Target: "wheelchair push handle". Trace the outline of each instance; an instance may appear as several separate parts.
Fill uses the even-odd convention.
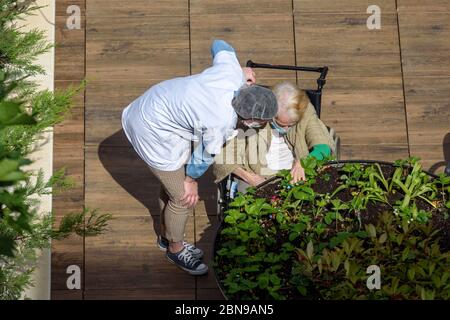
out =
[[[300,71],[311,72],[315,72],[320,73],[320,76],[317,81],[319,91],[320,90],[322,89],[326,82],[326,77],[328,72],[328,68],[327,66],[321,67],[306,67],[300,66],[280,65],[264,64],[260,63],[256,63],[251,60],[248,60],[246,64],[247,67],[254,68],[263,68],[270,69],[287,70]]]

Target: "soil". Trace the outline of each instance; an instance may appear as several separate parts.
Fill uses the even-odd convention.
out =
[[[441,246],[442,250],[446,250],[450,249],[450,218],[445,219],[445,211],[450,211],[445,209],[436,209],[424,200],[418,199],[416,203],[418,210],[422,209],[432,213],[431,221],[433,226],[441,230]],[[323,169],[316,178],[316,182],[312,187],[316,194],[322,194],[331,193],[342,184],[340,177],[345,172],[333,166],[328,166]],[[376,224],[380,214],[393,210],[389,205],[382,203],[369,203],[366,209],[360,212],[362,224]],[[257,190],[255,196],[265,198],[270,201],[271,198],[278,193],[278,180],[263,186]],[[342,201],[347,203],[353,198],[351,189],[344,189],[335,196]],[[380,165],[383,174],[386,179],[391,178],[395,171],[395,167],[388,165]],[[389,203],[393,204],[398,200],[402,199],[402,195],[398,193],[390,193],[387,197]],[[330,236],[333,236],[334,225],[330,225]],[[308,208],[303,209],[308,211]]]
[[[441,248],[444,252],[450,249],[450,218],[444,218],[450,211],[444,208],[436,209],[425,201],[419,199],[416,203],[418,208],[432,213],[432,224],[437,228],[441,229]],[[333,166],[323,168],[316,178],[316,182],[312,187],[316,194],[330,194],[338,187],[342,184],[340,177],[344,172],[340,169]],[[392,207],[386,204],[377,202],[378,203],[369,203],[366,209],[361,211],[360,216],[362,224],[376,223],[381,213],[392,211]],[[270,202],[274,195],[279,194],[279,180],[275,180],[257,189],[255,197],[267,199]],[[349,202],[353,198],[351,189],[345,189],[334,196],[345,202]],[[380,165],[385,178],[391,178],[396,168],[389,165]],[[286,288],[284,293],[292,299],[303,299],[296,290]],[[393,204],[403,197],[400,193],[392,193],[387,196],[389,204]],[[286,239],[287,235],[278,230],[276,247],[280,247]],[[336,232],[336,221],[327,227],[326,237],[332,237]],[[266,228],[270,228],[274,225],[273,220],[267,219],[262,221],[262,225]],[[285,274],[289,274],[292,266],[290,262],[285,264]],[[313,208],[304,205],[302,211],[307,212]],[[298,239],[291,244],[295,245],[302,240]],[[220,241],[220,230],[216,241]],[[355,220],[355,227],[360,223]],[[344,211],[342,216],[346,216]]]

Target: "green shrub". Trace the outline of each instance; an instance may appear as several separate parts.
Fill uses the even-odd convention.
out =
[[[53,228],[54,220],[52,213],[46,213],[41,217],[37,211],[41,196],[67,189],[73,184],[64,174],[64,169],[58,170],[48,181],[44,181],[42,169],[35,173],[24,171],[22,167],[31,163],[27,158],[42,133],[62,120],[70,109],[72,98],[83,86],[63,92],[37,91],[37,86],[29,77],[43,73],[42,67],[35,64],[36,57],[50,49],[51,45],[46,42],[43,33],[37,29],[25,33],[15,22],[39,8],[31,1],[22,1],[0,0],[0,216],[0,299],[20,299],[24,290],[32,285],[31,275],[37,265],[38,249],[49,248],[51,239],[61,239],[75,233],[80,236],[92,236],[104,232],[108,222],[112,217],[108,214],[102,214],[86,209],[81,212],[68,214],[62,218],[59,228]]]

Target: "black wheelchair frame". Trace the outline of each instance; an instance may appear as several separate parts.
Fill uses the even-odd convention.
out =
[[[248,59],[246,66],[252,68],[261,68],[270,69],[287,70],[307,72],[315,72],[321,74],[317,80],[317,89],[307,89],[306,91],[310,100],[314,107],[319,118],[321,114],[322,90],[326,82],[326,78],[328,71],[328,66],[320,67],[307,67],[301,66],[279,65],[256,63]],[[233,197],[231,185],[234,178],[232,173],[226,178],[218,183],[217,202],[217,212],[220,219],[222,220],[223,214],[228,208],[228,204]],[[334,129],[327,127],[336,143],[336,150],[335,155],[338,160],[340,159],[340,138],[335,133]],[[273,178],[266,180],[263,184],[269,183],[278,177],[273,177]]]

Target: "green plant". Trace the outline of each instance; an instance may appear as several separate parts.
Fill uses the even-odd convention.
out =
[[[313,287],[325,299],[450,299],[449,271],[450,261],[450,252],[441,252],[438,242],[438,231],[429,224],[421,224],[417,222],[410,224],[396,216],[385,213],[379,220],[376,227],[370,224],[366,226],[368,237],[362,239],[354,236],[348,237],[340,244],[331,249],[316,250],[311,242],[306,251],[301,249],[297,249],[298,257],[301,263],[297,265],[297,273],[306,276]],[[381,269],[382,277],[382,287],[378,290],[369,290],[366,283],[367,279],[366,268],[372,265],[376,265]]]
[[[422,170],[416,158],[397,162],[395,167],[354,163],[334,168],[321,163],[309,162],[313,171],[308,171],[306,181],[295,184],[290,183],[290,174],[284,170],[280,175],[281,181],[265,186],[265,190],[253,190],[250,194],[240,195],[232,202],[225,218],[215,262],[219,278],[230,298],[241,299],[284,299],[299,298],[322,299],[418,299],[445,298],[448,291],[447,279],[450,268],[449,252],[450,238],[438,238],[449,234],[448,211],[448,202],[450,191],[450,179],[442,175],[435,179],[429,178]],[[383,288],[376,291],[369,290],[365,282],[367,278],[366,270],[369,265],[380,265],[383,275]],[[322,193],[316,192],[317,184],[322,180],[322,187],[330,185],[334,187]],[[408,196],[399,183],[410,186],[409,200],[405,201]],[[405,271],[405,264],[419,266],[413,271]],[[440,233],[436,221],[443,223],[444,232]],[[401,211],[403,202],[408,204],[403,208],[409,212]],[[260,196],[269,194],[272,189],[273,196]],[[329,180],[338,175],[338,180]],[[335,169],[339,174],[332,174]]]
[[[45,41],[44,33],[38,30],[24,32],[15,21],[31,14],[38,8],[33,1],[22,1],[0,0],[0,185],[0,299],[19,299],[25,289],[31,286],[31,275],[36,266],[38,250],[49,247],[51,239],[61,239],[75,233],[81,236],[92,236],[104,232],[108,222],[112,217],[108,214],[99,214],[94,210],[84,210],[80,213],[72,213],[63,217],[58,228],[53,227],[55,221],[51,213],[38,214],[40,198],[45,195],[69,188],[73,184],[64,176],[64,170],[59,170],[46,182],[42,170],[35,173],[23,170],[24,166],[32,163],[26,158],[39,138],[41,133],[62,120],[69,109],[73,95],[82,87],[64,92],[37,91],[37,87],[31,77],[43,73],[44,69],[35,63],[36,57],[45,52],[52,46]]]

